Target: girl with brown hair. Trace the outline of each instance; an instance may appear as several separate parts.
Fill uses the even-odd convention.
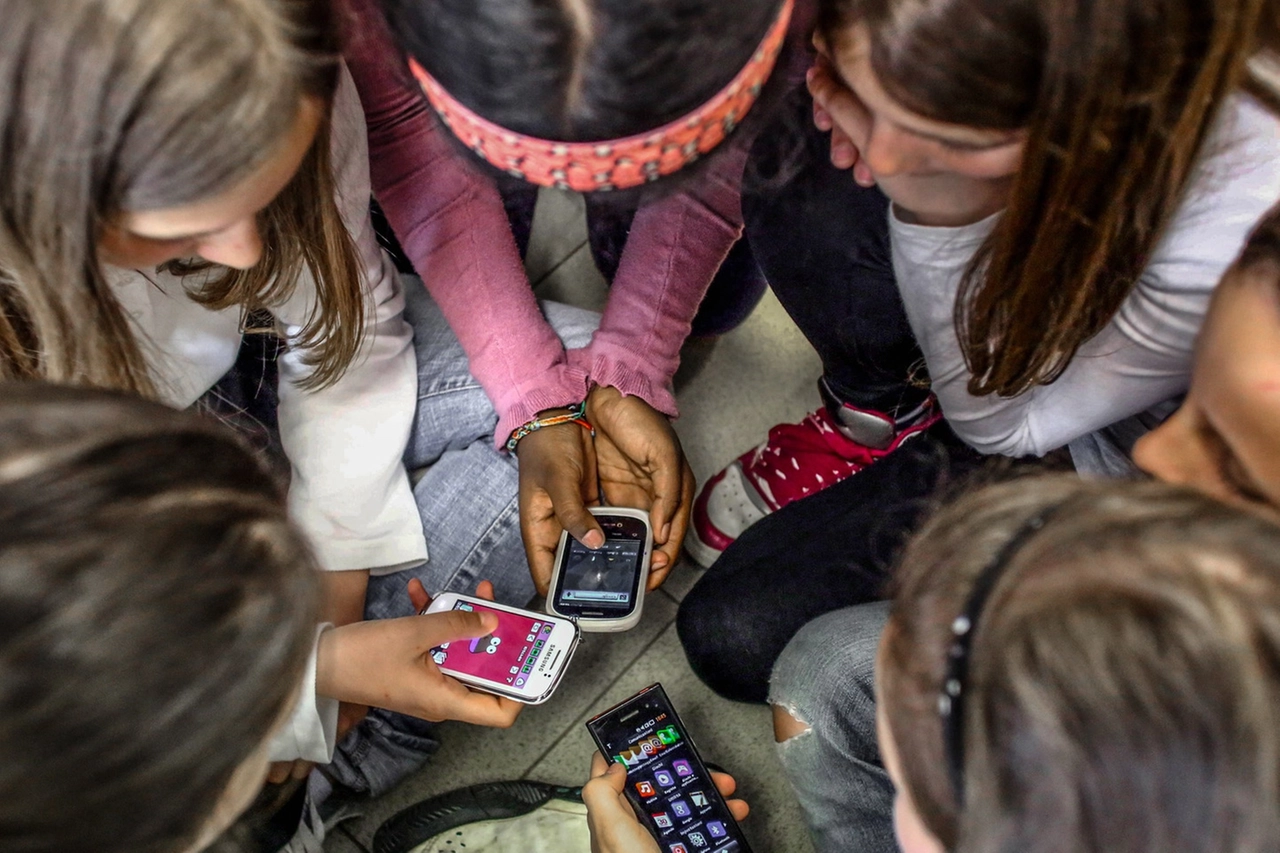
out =
[[[304,680],[322,600],[315,558],[302,533],[289,522],[280,484],[243,443],[212,420],[118,393],[26,382],[0,384],[0,715],[0,831],[5,849],[41,853],[180,853],[201,849],[226,828],[262,785],[273,737],[280,735]]]
[[[832,128],[833,142],[814,131],[805,140],[809,156],[789,183],[750,192],[744,202],[748,236],[776,294],[823,357],[823,407],[800,425],[784,425],[706,484],[694,506],[694,554],[714,565],[682,603],[678,629],[692,665],[715,690],[731,698],[764,701],[774,660],[801,625],[828,610],[882,597],[886,567],[939,483],[980,465],[984,455],[1039,456],[1067,447],[1078,471],[1104,473],[1128,470],[1132,440],[1169,412],[1189,381],[1192,344],[1211,292],[1255,223],[1280,197],[1280,127],[1256,93],[1276,42],[1273,5],[1262,0],[1130,0],[1084,7],[1015,0],[831,0],[823,4],[817,40],[822,57],[809,77],[821,127]],[[807,118],[815,107],[806,99],[794,106]],[[753,156],[779,159],[758,142]]]
[[[369,618],[414,614],[405,584],[414,577],[431,590],[473,591],[483,576],[493,579],[500,597],[523,605],[532,594],[519,533],[514,464],[487,445],[496,416],[472,379],[457,341],[417,281],[407,290],[373,236],[365,127],[356,92],[339,56],[336,25],[327,0],[49,0],[0,0],[0,267],[0,377],[87,385],[142,394],[176,407],[217,406],[244,341],[279,340],[278,377],[258,364],[252,377],[279,406],[269,408],[290,467],[289,507],[326,573],[326,619],[344,624]],[[517,705],[461,690],[422,664],[415,637],[373,625],[343,655],[323,656],[342,634],[319,640],[319,665],[337,661],[342,688],[320,696],[313,688],[299,707],[275,758],[329,761],[336,745],[338,699],[433,719],[458,718],[502,726],[516,717]],[[383,784],[424,760],[430,744],[407,737],[391,767],[368,771]],[[585,336],[593,320],[580,311],[567,316]],[[413,489],[405,466],[430,469]]]
[[[878,686],[880,743],[897,791],[894,824],[905,853],[953,851],[1270,851],[1280,842],[1280,751],[1275,714],[1280,700],[1280,529],[1270,519],[1164,484],[1104,484],[1065,478],[1016,482],[975,493],[935,517],[905,551],[895,600],[881,647]]]

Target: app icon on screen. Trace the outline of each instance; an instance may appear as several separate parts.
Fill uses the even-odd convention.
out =
[[[688,817],[692,814],[692,810],[688,804],[682,800],[674,800],[671,804],[672,810],[677,817],[682,818]]]
[[[677,760],[673,762],[673,767],[677,775],[681,777],[685,777],[693,775],[694,773],[693,769],[688,761],[682,760]]]
[[[664,812],[650,814],[658,828],[667,829],[673,827],[673,822],[669,816]]]
[[[515,679],[515,686],[519,687],[523,686],[526,682],[526,677],[522,675]]]
[[[720,838],[724,837],[728,834],[722,822],[716,821],[711,821],[706,824],[706,829],[712,838]]]
[[[660,786],[667,787],[671,786],[675,784],[675,779],[669,771],[665,770],[659,770],[655,772],[655,779]]]
[[[646,798],[654,796],[656,791],[652,783],[647,781],[641,781],[634,784],[639,795]]]
[[[688,853],[688,850],[685,845],[681,843],[670,845],[669,849],[670,853]]]
[[[699,832],[694,832],[689,834],[689,842],[696,848],[701,848],[707,846],[708,843],[705,837]]]
[[[704,791],[692,791],[690,796],[695,806],[702,808],[709,806],[709,801]]]

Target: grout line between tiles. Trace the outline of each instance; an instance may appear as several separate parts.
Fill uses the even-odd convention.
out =
[[[344,824],[336,827],[337,831],[345,835],[357,848],[365,853],[370,853],[370,848],[366,847],[354,834],[348,830]]]
[[[544,282],[554,274],[588,244],[588,239],[582,239],[584,240],[571,250],[559,261],[530,284],[535,288]]]
[[[674,623],[674,619],[665,625],[657,632],[652,640],[647,644],[628,662],[620,670],[617,676],[606,684],[587,705],[588,708],[597,702],[612,689],[617,682],[622,679],[640,658],[655,644],[662,638]],[[576,716],[564,730],[559,737],[530,764],[526,768],[521,775],[522,779],[556,749],[575,727],[578,722]]]

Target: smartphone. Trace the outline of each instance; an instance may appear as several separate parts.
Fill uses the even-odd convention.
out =
[[[584,632],[602,632],[622,631],[633,627],[640,621],[652,550],[652,531],[647,512],[636,509],[593,506],[590,510],[605,533],[605,545],[597,550],[588,549],[566,532],[561,537],[547,601],[547,612],[575,621]]]
[[[660,684],[655,683],[623,702],[588,721],[587,726],[601,753],[612,762],[623,762],[627,768],[626,795],[665,853],[700,853],[704,851],[750,853],[750,847],[715,785],[697,750]]]
[[[498,604],[480,598],[445,592],[435,599],[422,613],[434,613],[459,610],[495,613],[499,621],[497,629],[485,637],[442,644],[431,651],[432,658],[443,672],[474,688],[528,704],[539,704],[546,701],[558,686],[577,647],[580,635],[578,627],[569,620]]]

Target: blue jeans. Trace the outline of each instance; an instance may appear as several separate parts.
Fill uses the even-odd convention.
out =
[[[413,328],[419,375],[418,409],[405,458],[406,466],[419,477],[414,488],[428,545],[428,561],[422,566],[370,579],[366,600],[366,619],[394,618],[414,613],[405,589],[410,579],[419,578],[430,593],[450,592],[473,593],[480,580],[492,580],[498,602],[525,607],[535,595],[519,525],[517,459],[495,449],[493,439],[498,417],[486,393],[470,373],[467,357],[441,312],[418,279],[405,276],[406,319]],[[424,763],[437,746],[430,723],[376,709],[339,744],[333,763],[326,770],[329,776],[352,790],[380,795]],[[584,347],[600,321],[598,314],[558,303],[543,303],[543,313],[567,347]]]
[[[776,662],[771,679],[769,700],[809,726],[809,730],[778,744],[778,756],[803,808],[817,852],[854,851],[861,853],[895,853],[898,849],[893,830],[893,787],[881,761],[876,739],[874,677],[877,648],[888,614],[889,602],[874,602],[830,612],[810,622],[792,639]]]

